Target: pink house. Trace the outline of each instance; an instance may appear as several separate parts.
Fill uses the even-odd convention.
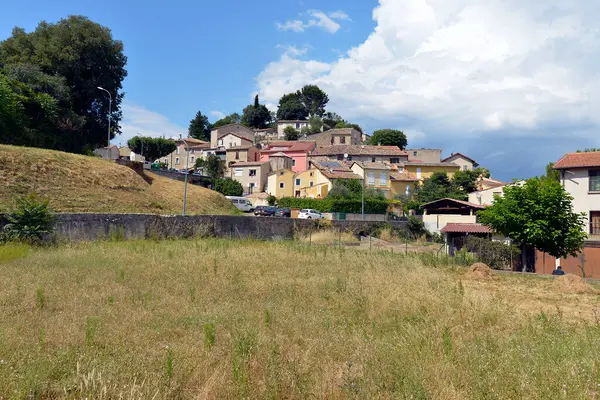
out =
[[[281,141],[279,142],[272,142],[265,146],[265,148],[261,150],[261,161],[269,161],[271,155],[278,153],[283,153],[294,160],[292,170],[297,173],[305,171],[308,169],[308,154],[316,147],[316,143],[311,141]]]

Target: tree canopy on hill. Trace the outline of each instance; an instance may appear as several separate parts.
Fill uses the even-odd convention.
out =
[[[266,128],[272,120],[272,117],[270,112],[265,105],[260,104],[259,101],[258,95],[256,95],[254,100],[254,104],[249,105],[243,109],[243,114],[241,120],[242,124],[252,128],[261,129]]]
[[[122,118],[121,103],[123,98],[122,83],[127,74],[125,67],[127,59],[123,53],[122,41],[114,40],[110,30],[82,16],[71,16],[54,23],[41,22],[33,32],[27,33],[21,28],[15,28],[9,38],[0,43],[0,140],[4,143],[48,148],[72,152],[83,152],[107,144],[109,96],[96,87],[104,87],[112,95],[111,128],[111,138],[120,132],[119,122]]]
[[[154,161],[171,153],[176,150],[176,145],[174,141],[166,139],[160,138],[144,137],[136,136],[130,139],[127,142],[129,148],[134,152],[143,156],[149,160]]]
[[[201,111],[198,111],[195,116],[190,122],[188,132],[189,136],[197,139],[206,141],[210,141],[210,135],[212,126],[209,121],[207,116],[203,115]]]
[[[374,131],[372,135],[370,140],[372,145],[396,146],[402,149],[406,148],[407,144],[407,139],[405,135],[402,131],[398,130],[390,129],[382,129]]]

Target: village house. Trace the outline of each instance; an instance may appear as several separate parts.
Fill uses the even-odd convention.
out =
[[[304,128],[309,128],[310,124],[308,120],[279,120],[276,122],[277,126],[277,133],[279,137],[284,137],[284,131],[289,125],[299,132]]]
[[[134,162],[143,162],[145,161],[145,157],[132,151],[129,147],[125,146],[121,147],[119,147],[119,158],[124,160],[128,160]]]
[[[427,230],[432,233],[439,233],[448,223],[473,224],[477,224],[477,212],[485,208],[483,205],[475,204],[465,201],[447,198],[444,198],[422,205],[423,211],[423,222]]]
[[[94,154],[102,158],[111,160],[115,160],[119,158],[120,157],[120,153],[119,148],[115,145],[111,145],[108,149],[105,147],[98,148],[94,150]]]
[[[480,165],[476,161],[460,153],[455,153],[441,161],[447,163],[453,163],[459,165],[461,170],[472,170],[478,167]]]
[[[309,167],[308,162],[309,154],[316,146],[314,142],[310,141],[279,141],[270,143],[261,150],[261,161],[269,161],[272,155],[282,153],[291,158],[292,160],[292,170],[295,172],[303,172]]]
[[[256,147],[247,144],[245,145],[236,146],[225,149],[226,153],[225,164],[228,169],[234,164],[240,162],[251,162],[260,161],[260,152]]]
[[[381,162],[372,162],[354,161],[352,164],[351,169],[355,174],[359,175],[364,182],[365,189],[371,189],[381,191],[388,200],[393,198],[391,187],[390,170],[391,170],[390,166]]]
[[[412,174],[416,177],[418,181],[421,181],[432,176],[436,172],[445,172],[449,178],[452,178],[456,172],[460,170],[460,166],[456,164],[444,162],[435,163],[421,162],[402,162],[398,164],[398,168],[406,171]]]
[[[311,161],[325,161],[329,160],[348,161],[375,162],[381,162],[393,164],[399,164],[408,161],[408,157],[407,153],[396,146],[380,146],[358,145],[330,145],[328,146],[316,147],[310,154]]]
[[[250,162],[240,162],[232,165],[228,173],[229,177],[241,183],[245,194],[249,194],[257,192],[264,192],[267,181],[267,176],[270,171],[270,163],[261,161],[252,161]]]
[[[296,174],[294,185],[294,197],[325,198],[333,186],[337,179],[353,179],[362,180],[361,176],[353,172],[345,163],[336,161],[327,160],[320,162],[311,162],[311,168],[303,172]]]
[[[271,154],[269,160],[271,172],[268,174],[266,190],[268,194],[272,195],[278,198],[285,197],[290,197],[294,196],[294,180],[296,173],[292,170],[293,164],[293,159],[282,152]]]
[[[160,158],[159,162],[166,164],[169,169],[176,169],[178,170],[185,169],[186,165],[186,158],[189,168],[193,168],[197,159],[203,158],[205,150],[209,148],[209,143],[204,141],[192,138],[181,138],[179,139],[174,139],[176,146],[176,150],[168,155]]]
[[[441,157],[442,149],[435,149],[420,148],[416,149],[406,149],[408,156],[408,161],[414,162],[437,163],[441,163]]]
[[[250,142],[250,144],[255,144],[255,132],[251,129],[240,124],[228,124],[212,129],[211,132],[210,148],[215,149],[219,147],[231,147],[227,145],[226,146],[225,141],[220,142],[219,139],[226,135],[230,133],[243,138]],[[233,145],[242,145],[240,143]]]
[[[324,132],[305,136],[300,139],[302,141],[314,141],[318,147],[337,145],[359,145],[362,141],[362,136],[361,132],[353,128],[339,128],[337,129],[331,129]]]
[[[553,168],[560,171],[560,179],[564,188],[573,198],[573,211],[577,213],[583,213],[587,219],[586,223],[585,230],[590,240],[596,240],[600,241],[600,152],[583,152],[579,153],[568,153],[555,163]]]

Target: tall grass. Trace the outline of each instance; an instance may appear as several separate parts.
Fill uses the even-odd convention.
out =
[[[105,242],[35,249],[2,264],[3,280],[0,289],[0,398],[157,398],[421,398],[444,399],[483,398],[596,398],[600,376],[600,326],[595,295],[567,295],[556,292],[548,279],[503,276],[494,281],[473,281],[464,276],[464,270],[443,258],[430,259],[423,256],[306,245],[302,243],[275,243],[208,239],[204,240]],[[44,301],[40,308],[37,292],[41,287]]]

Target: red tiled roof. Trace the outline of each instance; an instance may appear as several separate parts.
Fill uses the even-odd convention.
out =
[[[312,162],[312,165],[322,173],[326,178],[331,179],[363,179],[360,175],[356,174],[341,161],[331,161],[322,163],[316,162]]]
[[[259,166],[270,163],[268,162],[270,161],[256,161],[252,162],[237,162],[233,164],[230,165],[230,168],[240,167],[255,166]]]
[[[241,133],[240,133],[229,132],[225,133],[220,136],[219,135],[219,139],[224,137],[228,135],[232,135],[238,138],[251,143],[254,142],[249,137],[245,136]]]
[[[481,224],[477,223],[448,223],[445,227],[440,230],[440,232],[445,233],[492,233],[491,229]]]
[[[355,164],[359,165],[360,167],[364,169],[385,170],[390,170],[390,166],[382,162],[372,162],[354,161],[352,165]]]
[[[461,153],[454,153],[450,156],[440,161],[443,162],[449,162],[450,159],[456,156],[460,156],[469,161],[475,165],[479,165],[478,164],[476,161],[469,157]]]
[[[392,171],[390,172],[390,176],[391,180],[396,181],[401,181],[405,182],[410,181],[418,181],[418,180],[415,175],[414,175],[407,171],[403,170],[404,171]]]
[[[553,169],[581,168],[594,167],[600,167],[600,151],[595,152],[590,152],[568,153],[553,165]]]
[[[303,152],[308,152],[312,150],[316,146],[315,142],[307,141],[281,141],[279,142],[272,142],[268,144],[266,148],[262,150],[262,153],[276,152],[275,153],[284,151],[286,152],[290,151]]]

